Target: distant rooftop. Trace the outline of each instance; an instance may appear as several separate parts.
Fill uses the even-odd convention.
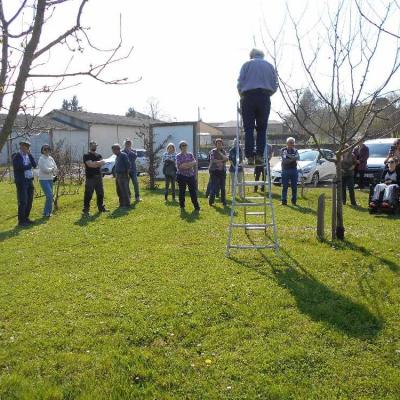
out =
[[[18,114],[14,123],[14,129],[29,130],[47,130],[54,129],[67,130],[71,130],[71,126],[65,124],[61,122],[56,121],[48,117],[33,116],[28,114]],[[0,114],[0,126],[2,127],[5,121],[7,114]]]
[[[210,122],[207,124],[217,127],[225,128],[223,127],[229,128],[236,127],[237,123],[237,121],[235,120],[230,120],[232,121],[220,122]],[[268,124],[282,124],[282,121],[274,120],[269,120]]]
[[[106,114],[83,111],[54,110],[47,114],[48,117],[57,118],[56,114],[60,115],[61,114],[68,117],[74,118],[81,121],[88,123],[94,124],[117,125],[132,126],[136,126],[150,123],[159,120],[153,120],[150,116],[137,112],[135,117],[129,117],[122,115]]]

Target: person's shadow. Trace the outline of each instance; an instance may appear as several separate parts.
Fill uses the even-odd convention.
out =
[[[188,212],[184,209],[181,209],[180,212],[180,218],[185,221],[189,223],[192,223],[197,221],[200,217],[200,212],[195,210],[191,211],[193,212]]]
[[[276,262],[268,258],[260,251],[263,260],[262,264],[266,265],[270,268],[277,283],[291,294],[295,300],[299,311],[307,315],[313,320],[317,322],[322,322],[339,331],[349,336],[365,340],[368,340],[376,337],[383,326],[383,320],[381,316],[376,316],[364,305],[359,303],[331,288],[319,281],[293,258],[286,252],[280,249],[280,255]],[[271,272],[264,271],[254,266],[254,261],[248,261],[244,262],[232,257],[232,259],[242,265],[270,278]]]

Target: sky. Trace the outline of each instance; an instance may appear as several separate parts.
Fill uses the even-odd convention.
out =
[[[262,43],[267,31],[274,35],[282,29],[284,35],[290,30],[287,15],[286,5],[293,15],[302,16],[302,25],[310,30],[326,11],[325,3],[320,0],[299,1],[293,0],[170,0],[90,0],[83,11],[82,24],[91,28],[87,31],[96,47],[109,48],[118,43],[120,34],[119,21],[121,15],[123,46],[120,54],[124,56],[133,45],[131,56],[109,67],[102,76],[106,79],[127,77],[129,81],[139,81],[129,85],[104,85],[89,78],[69,79],[68,84],[81,83],[76,87],[55,94],[45,103],[44,112],[61,107],[62,100],[77,95],[81,105],[86,111],[124,115],[129,107],[134,107],[136,111],[146,112],[148,98],[158,99],[162,113],[167,119],[180,121],[197,120],[199,110],[202,119],[207,122],[227,121],[236,119],[236,105],[238,98],[236,83],[241,65],[248,60],[249,52],[254,45],[264,50],[267,44]],[[64,71],[72,53],[74,57],[69,67],[69,72],[84,69],[105,59],[108,53],[98,53],[86,48],[83,54],[67,52],[65,46],[54,49],[49,57],[45,57],[37,71],[60,72]],[[73,24],[79,0],[73,0],[57,7],[54,15],[44,26],[40,45],[44,45]],[[298,71],[298,58],[289,42],[284,42],[280,67],[293,82],[301,86],[303,78]],[[278,92],[272,99],[271,119],[279,119],[277,112],[285,111],[285,106]],[[47,79],[39,83],[48,83],[52,81]]]

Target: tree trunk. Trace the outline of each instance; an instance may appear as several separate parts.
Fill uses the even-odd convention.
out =
[[[25,86],[31,67],[35,51],[38,45],[44,20],[44,17],[46,5],[46,0],[38,0],[36,10],[35,20],[31,38],[28,43],[25,49],[18,77],[16,81],[15,88],[10,106],[2,129],[0,133],[0,151],[2,150],[8,138],[11,134],[15,120],[21,105],[21,100],[25,90]]]
[[[321,194],[318,199],[317,221],[317,236],[320,241],[324,240],[325,222],[324,215],[325,217],[325,195]]]
[[[344,241],[344,234],[345,228],[344,230],[343,215],[343,200],[342,202],[343,196],[342,180],[341,159],[341,154],[337,155],[336,168],[337,195],[336,210],[336,238]]]
[[[332,220],[331,225],[331,236],[332,240],[335,240],[336,238],[337,217],[337,185],[336,176],[333,180],[332,185],[332,211],[331,216]]]

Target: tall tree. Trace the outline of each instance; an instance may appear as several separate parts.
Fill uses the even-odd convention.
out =
[[[50,31],[49,21],[70,1],[64,0],[24,0],[7,2],[0,0],[1,53],[0,76],[0,111],[7,113],[5,120],[0,132],[0,152],[11,133],[17,115],[20,111],[33,114],[39,113],[48,99],[54,92],[64,89],[63,82],[67,77],[87,76],[104,83],[113,84],[131,83],[125,78],[110,80],[103,76],[107,66],[129,57],[132,49],[131,47],[124,56],[119,56],[122,49],[122,39],[120,34],[120,39],[115,47],[103,50],[94,45],[88,33],[89,28],[81,25],[81,18],[88,0],[79,0],[77,6],[76,17],[70,28],[64,31],[56,32]],[[104,62],[94,65],[90,65],[87,70],[68,71],[73,54],[84,52],[88,46],[98,52],[105,52]],[[50,51],[62,45],[65,51],[67,69],[62,72],[53,72]],[[39,46],[44,31],[50,35],[55,37],[47,43]],[[44,96],[42,107],[36,108],[37,99],[40,95]],[[43,77],[50,83],[43,84]]]
[[[64,99],[62,105],[62,110],[73,111],[81,111],[83,110],[81,106],[79,105],[79,101],[76,95],[73,95],[72,99],[68,101],[69,100]]]
[[[337,146],[334,161],[336,165],[336,179],[333,186],[337,207],[334,211],[332,225],[336,227],[332,233],[333,238],[344,239],[342,195],[342,181],[341,163],[343,155],[368,137],[372,126],[383,116],[388,119],[391,108],[400,98],[395,95],[389,102],[381,102],[381,98],[395,92],[389,90],[389,85],[399,76],[400,60],[400,50],[398,38],[387,35],[383,36],[381,29],[373,30],[363,22],[363,17],[358,13],[352,0],[340,0],[334,4],[326,2],[324,6],[325,12],[310,30],[309,20],[306,26],[302,17],[295,19],[287,5],[287,13],[290,23],[275,36],[268,32],[270,45],[266,46],[278,72],[280,91],[289,112],[295,119],[298,124],[321,151],[322,137],[331,139]],[[281,63],[283,54],[287,54],[285,44],[296,50],[299,62],[294,68],[303,73],[303,84],[312,94],[320,105],[317,114],[307,107],[303,100],[304,88],[299,85],[299,77],[293,84],[290,73],[285,74],[285,70]],[[375,137],[384,136],[396,129],[396,124],[389,124],[374,132]],[[383,27],[388,17],[388,13],[384,12],[377,27]],[[283,37],[289,32],[293,32],[293,38]],[[383,63],[381,56],[381,51],[385,51],[385,58]],[[371,77],[379,67],[379,75]],[[390,54],[386,49],[393,49]],[[286,28],[291,25],[291,30]]]

